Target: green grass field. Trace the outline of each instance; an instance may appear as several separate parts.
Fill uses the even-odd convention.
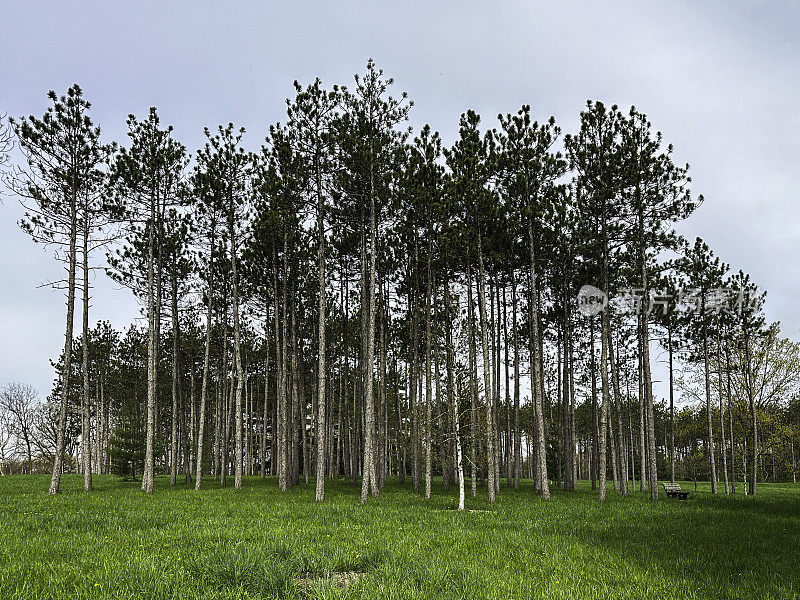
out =
[[[455,491],[436,488],[433,498],[426,501],[406,486],[390,483],[381,496],[360,507],[357,490],[340,482],[328,483],[325,504],[314,503],[312,483],[281,494],[274,479],[246,478],[244,490],[222,489],[212,480],[200,494],[184,486],[169,488],[168,479],[159,478],[155,495],[145,496],[134,483],[124,483],[113,477],[95,477],[95,491],[83,493],[79,476],[65,476],[60,496],[47,496],[47,476],[0,476],[0,595],[3,599],[120,598],[174,599],[195,598],[682,598],[790,598],[800,596],[800,485],[761,485],[757,498],[713,496],[702,488],[687,501],[664,500],[654,504],[641,492],[627,499],[612,493],[606,504],[600,504],[585,482],[578,493],[555,491],[550,502],[542,502],[529,484],[517,491],[502,489],[494,506],[482,496],[467,499],[469,513],[457,514]]]

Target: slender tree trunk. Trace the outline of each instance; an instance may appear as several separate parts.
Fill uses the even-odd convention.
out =
[[[642,315],[641,324],[642,353],[644,396],[646,407],[647,441],[648,463],[648,480],[651,498],[654,502],[658,500],[657,465],[654,425],[654,407],[651,374],[648,317],[646,312]],[[646,252],[644,247],[643,218],[641,214],[639,218],[640,238],[639,256],[641,285],[643,292],[643,298],[649,298],[649,287],[646,262]]]
[[[429,234],[427,264],[427,286],[425,300],[425,328],[426,348],[425,367],[426,389],[426,419],[424,425],[425,473],[425,498],[430,498],[432,479],[432,437],[431,433],[432,425],[432,391],[431,368],[431,313],[432,273],[431,269],[432,259],[432,240]]]
[[[193,353],[190,360],[189,376],[190,374],[190,392],[189,394],[190,408],[188,430],[186,438],[185,459],[185,483],[191,485],[192,483],[192,473],[194,469],[192,453],[196,443],[196,394],[195,371],[195,358]]]
[[[575,446],[574,431],[571,425],[571,412],[572,394],[570,373],[574,367],[571,360],[572,352],[572,328],[571,321],[570,300],[565,285],[564,302],[564,348],[563,357],[564,361],[563,378],[563,413],[562,417],[564,433],[563,437],[564,441],[565,489],[574,491],[577,487],[577,482],[575,474]]]
[[[178,310],[178,287],[177,274],[174,264],[170,274],[171,282],[171,298],[173,339],[172,352],[172,407],[171,430],[171,451],[170,455],[171,469],[170,483],[173,487],[177,483],[178,461],[178,416],[179,394],[178,384],[179,372],[179,346],[180,340]]]
[[[670,482],[675,484],[675,444],[674,413],[674,388],[673,365],[673,354],[672,327],[668,326],[667,330],[668,336],[669,373],[669,389],[670,411],[670,446],[669,450],[670,468]]]
[[[270,354],[269,329],[269,311],[268,307],[266,311],[264,349],[265,349],[264,368],[264,387],[263,410],[261,433],[261,437],[259,441],[260,469],[260,478],[265,479],[267,471],[267,425],[269,418],[269,358]],[[273,424],[273,436],[274,434],[274,422]]]
[[[88,202],[84,204],[83,227],[83,246],[82,250],[83,268],[83,290],[82,340],[83,400],[83,421],[82,452],[84,475],[84,490],[88,491],[92,489],[91,411],[89,365],[89,241],[89,210]],[[28,446],[29,464],[29,470],[32,465],[30,454],[30,446]]]
[[[519,489],[522,468],[521,447],[520,410],[520,384],[519,361],[519,347],[517,317],[517,288],[514,269],[511,270],[512,286],[512,319],[514,354],[514,422],[513,426],[514,438],[513,465],[513,485],[515,489]]]
[[[449,279],[445,279],[444,286],[445,326],[444,330],[445,340],[445,359],[446,397],[443,422],[443,443],[447,445],[448,477],[448,483],[451,478],[453,482],[458,483],[458,459],[454,429],[455,425],[452,420],[453,412],[453,405],[455,398],[455,361],[452,337],[453,320],[452,303],[452,298]]]
[[[493,426],[494,422],[493,415],[493,407],[491,369],[489,354],[488,329],[485,292],[484,287],[485,275],[483,263],[482,236],[478,230],[478,259],[479,269],[477,287],[483,361],[484,386],[486,406],[487,450],[487,484],[489,502],[494,502],[496,489],[495,482],[495,459]]]
[[[156,406],[157,364],[157,341],[156,322],[160,317],[156,312],[156,303],[154,287],[154,278],[156,211],[157,202],[155,198],[151,201],[151,211],[148,238],[147,277],[147,303],[148,337],[147,410],[146,441],[144,467],[141,489],[147,493],[152,493],[154,488],[154,454]]]
[[[465,490],[464,473],[462,455],[462,448],[460,436],[460,425],[459,404],[460,390],[457,390],[454,398],[453,407],[453,416],[456,452],[458,480],[459,488],[459,500],[458,511],[465,511]]]
[[[419,300],[418,296],[419,286],[418,276],[419,268],[418,243],[415,232],[414,274],[413,272],[414,289],[409,292],[409,306],[412,313],[410,317],[412,332],[411,336],[412,346],[412,360],[410,377],[409,410],[411,422],[412,466],[412,481],[415,492],[419,492],[420,486],[420,479],[419,466],[420,460],[419,451],[418,384],[419,376]]]
[[[528,225],[530,270],[530,290],[531,304],[530,311],[531,333],[530,338],[531,384],[535,407],[535,437],[537,446],[535,452],[537,463],[535,471],[539,484],[542,497],[548,500],[550,496],[546,460],[546,447],[543,408],[543,400],[542,387],[543,383],[542,358],[540,351],[539,310],[538,285],[537,281],[535,241],[533,219],[531,218]]]
[[[641,336],[637,334],[639,351],[638,354],[638,389],[639,411],[639,440],[640,462],[640,485],[639,490],[644,491],[646,487],[647,468],[646,461],[645,436],[645,411],[646,403],[645,399],[643,367],[644,362],[643,357],[645,351],[642,343]],[[641,329],[641,315],[637,326]]]
[[[437,415],[435,419],[432,414],[430,420],[432,428],[434,421],[436,422],[439,442],[439,452],[444,491],[449,490],[448,469],[446,462],[446,457],[444,437],[444,429],[442,421],[448,414],[447,407],[442,408],[442,401],[439,352],[437,342],[433,352],[435,395],[435,399],[437,410]],[[439,323],[437,304],[435,304],[434,313],[434,322]]]
[[[471,406],[470,413],[470,433],[471,491],[474,498],[477,493],[477,429],[478,425],[477,410],[477,384],[476,377],[477,365],[474,328],[474,309],[472,287],[471,261],[468,257],[467,266],[467,288],[468,292],[467,299],[469,350],[469,388]]]
[[[758,434],[756,405],[752,385],[750,350],[749,338],[745,336],[745,355],[746,371],[745,376],[751,422],[751,433],[752,437],[751,450],[751,465],[750,478],[748,490],[749,495],[756,495],[757,491],[758,451]]]
[[[325,414],[326,406],[326,288],[325,253],[324,201],[320,171],[319,159],[317,157],[315,168],[317,183],[317,193],[318,265],[318,329],[317,333],[318,341],[317,384],[317,425],[316,440],[317,444],[316,453],[316,486],[315,497],[316,501],[324,501],[324,487],[326,439],[326,418]]]
[[[369,490],[374,497],[380,494],[375,475],[375,411],[373,395],[373,373],[375,326],[375,281],[377,246],[376,247],[377,227],[376,202],[374,188],[372,166],[370,172],[370,223],[369,227],[370,235],[369,279],[367,287],[367,303],[366,307],[368,320],[366,331],[366,340],[364,374],[364,412],[365,444],[361,500],[362,504],[366,503]]]
[[[731,382],[730,359],[729,350],[726,343],[725,355],[726,359],[726,389],[730,439],[731,471],[731,493],[735,495],[736,489],[736,466],[734,441],[733,420]]]
[[[501,328],[499,302],[499,289],[495,281],[495,277],[491,276],[490,281],[489,297],[490,295],[491,320],[492,326],[491,331],[493,370],[493,420],[494,472],[493,478],[495,489],[495,494],[499,493],[500,485],[500,466],[502,462],[501,452],[499,415],[500,405],[500,356]],[[495,300],[497,305],[497,312],[495,318]]]
[[[710,372],[708,352],[708,338],[705,325],[704,323],[703,342],[704,374],[704,379],[706,400],[707,440],[709,452],[710,467],[711,489],[713,494],[717,494],[717,482],[715,458],[715,449],[712,424],[712,414],[711,391]],[[704,320],[707,316],[703,314]]]
[[[502,296],[502,316],[504,359],[504,383],[505,405],[505,430],[506,436],[504,446],[505,450],[503,463],[506,477],[506,483],[509,487],[512,482],[511,423],[511,405],[510,382],[510,372],[509,349],[508,328],[506,286],[504,286]]]
[[[717,348],[717,366],[719,413],[719,418],[721,438],[721,451],[723,466],[723,471],[725,491],[726,495],[730,493],[728,476],[727,453],[727,449],[725,437],[725,421],[724,416],[723,393],[722,368],[721,361],[721,344],[718,339]]]
[[[562,381],[566,379],[566,361],[562,361],[562,354],[564,334],[564,326],[557,328],[556,338],[555,372],[556,382],[555,405],[557,414],[556,423],[557,430],[556,435],[557,440],[556,455],[555,484],[557,488],[561,487],[563,475],[564,431],[563,421],[565,413],[564,390],[562,386]]]
[[[283,265],[282,298],[281,302],[280,319],[281,335],[276,337],[276,351],[278,358],[278,367],[279,373],[277,385],[278,409],[277,407],[278,434],[277,449],[278,453],[277,464],[279,486],[282,491],[286,491],[290,488],[287,460],[288,456],[287,403],[287,325],[288,279],[289,275],[288,260],[288,237],[284,230]],[[277,331],[279,318],[276,310],[275,322]],[[273,282],[274,287],[277,292],[277,284]]]
[[[601,313],[601,350],[600,371],[602,404],[600,408],[600,420],[599,427],[600,431],[599,448],[599,500],[604,502],[606,496],[607,452],[607,440],[610,398],[609,392],[608,371],[608,361],[609,315],[607,309]]]
[[[203,457],[206,407],[208,391],[210,364],[210,354],[213,312],[213,296],[214,292],[213,279],[213,235],[211,245],[212,249],[209,253],[208,286],[206,324],[206,333],[200,403],[198,422],[197,448],[196,457],[195,489],[200,491],[202,478]]]
[[[300,361],[297,331],[297,303],[293,302],[291,306],[290,319],[290,334],[289,343],[291,351],[289,365],[290,371],[289,376],[291,385],[289,414],[290,464],[290,479],[291,485],[299,484],[300,462],[300,451],[306,447],[303,439],[305,431],[301,429],[301,416],[302,412],[300,404],[300,387],[301,383],[300,370]],[[293,286],[293,298],[296,298],[296,287]]]
[[[592,405],[592,428],[591,469],[591,487],[594,491],[597,486],[597,482],[599,466],[599,415],[597,397],[597,375],[595,345],[595,322],[593,316],[590,321],[590,370]]]
[[[389,364],[388,362],[387,321],[389,297],[388,281],[385,288],[381,287],[381,299],[378,317],[380,329],[379,334],[379,361],[380,369],[379,408],[378,417],[379,427],[377,460],[378,466],[377,477],[378,487],[384,487],[386,478],[388,427],[387,394],[387,385]]]
[[[243,441],[243,414],[242,399],[244,382],[245,378],[241,354],[241,332],[239,298],[238,258],[237,237],[234,210],[231,205],[228,221],[228,225],[230,241],[230,260],[231,264],[234,329],[234,356],[236,372],[235,409],[235,481],[234,485],[235,489],[242,489],[244,452]],[[234,198],[229,200],[233,204]]]
[[[619,368],[618,361],[615,357],[613,341],[613,337],[609,330],[609,359],[616,416],[618,440],[618,448],[619,470],[621,477],[621,488],[623,495],[628,495],[629,489],[627,461],[627,451],[626,447],[622,415],[622,398],[619,379]]]

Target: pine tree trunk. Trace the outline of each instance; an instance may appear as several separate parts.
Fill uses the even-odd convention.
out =
[[[179,366],[179,329],[178,306],[178,288],[177,275],[174,264],[171,273],[171,298],[173,339],[172,352],[172,407],[171,430],[171,450],[170,454],[171,470],[170,483],[173,487],[177,483],[178,461],[178,417],[179,393],[178,388]]]
[[[375,279],[377,251],[376,239],[377,219],[372,167],[370,173],[370,210],[369,217],[370,247],[368,283],[366,287],[367,299],[367,320],[364,365],[364,393],[363,397],[365,440],[361,503],[366,503],[369,490],[374,497],[380,494],[375,475],[375,409],[373,395],[373,377],[375,322]]]
[[[269,337],[269,310],[267,307],[264,327],[265,331],[264,347],[265,351],[264,368],[264,386],[263,409],[261,436],[259,442],[260,472],[260,478],[265,479],[267,471],[267,425],[269,418],[269,360],[270,354],[269,350],[270,346]],[[273,436],[274,434],[274,422],[273,424]],[[274,456],[271,457],[274,462]]]
[[[246,424],[247,429],[246,434],[246,449],[245,454],[246,462],[246,466],[244,471],[247,476],[253,476],[253,409],[253,385],[251,381],[248,365],[244,370],[245,374],[245,384],[244,393],[246,400],[247,407],[246,414],[247,415]]]
[[[238,258],[237,237],[233,210],[231,206],[228,225],[230,240],[230,260],[231,264],[234,328],[234,356],[236,372],[235,409],[235,481],[234,485],[235,489],[242,489],[244,452],[243,441],[243,423],[242,400],[244,381],[244,372],[241,354],[241,332],[239,298]],[[231,204],[234,199],[230,199]]]
[[[209,384],[211,339],[213,314],[213,252],[209,252],[208,284],[206,326],[206,333],[200,403],[198,419],[197,449],[195,457],[196,464],[195,481],[195,490],[201,490],[203,460],[204,438],[206,415],[206,408]],[[213,236],[210,244],[213,249]]]
[[[229,468],[229,453],[231,402],[233,391],[233,378],[228,382],[229,363],[228,356],[228,307],[227,282],[223,282],[223,290],[222,331],[223,345],[220,369],[221,391],[219,455],[219,478],[221,487],[226,487]]]
[[[514,435],[513,468],[514,488],[519,489],[522,468],[521,449],[520,405],[519,343],[518,339],[516,282],[513,268],[512,271],[512,319],[514,354],[514,421],[513,427]]]
[[[555,479],[554,483],[557,488],[561,488],[563,473],[564,429],[563,425],[565,409],[564,395],[562,387],[562,379],[566,379],[566,365],[562,358],[562,342],[564,335],[563,327],[560,327],[556,335],[556,346],[555,365],[556,383],[555,404],[557,413],[556,428],[556,460]]]
[[[668,344],[669,366],[669,383],[670,405],[670,446],[669,450],[670,468],[670,482],[675,484],[675,440],[674,417],[674,387],[673,364],[673,353],[672,330],[671,326],[668,326]]]
[[[758,451],[758,431],[756,406],[751,378],[751,366],[749,338],[745,336],[745,355],[746,371],[745,376],[751,422],[751,455],[750,478],[748,488],[748,494],[752,496],[756,495],[757,491]]]
[[[82,250],[83,268],[83,287],[82,344],[83,396],[83,419],[82,452],[84,475],[84,490],[88,491],[92,489],[91,413],[89,366],[89,256],[89,207],[85,204],[83,219],[83,246]],[[29,469],[31,464],[29,447]]]
[[[459,500],[458,511],[465,511],[465,487],[461,440],[460,435],[460,422],[459,399],[461,390],[457,387],[453,400],[453,418],[456,453],[456,464],[459,489]],[[452,347],[448,342],[448,353],[451,357],[450,360],[452,360]]]
[[[300,453],[304,446],[301,429],[300,383],[298,338],[297,333],[297,305],[294,301],[291,306],[290,318],[291,318],[289,343],[291,348],[289,381],[291,382],[290,407],[288,411],[289,419],[290,459],[290,481],[291,485],[299,484],[300,462]],[[296,298],[296,290],[294,286],[292,298]]]
[[[642,354],[642,375],[643,381],[647,431],[648,481],[651,499],[657,502],[659,493],[657,478],[658,478],[654,424],[654,407],[651,375],[648,314],[644,313],[641,318],[640,327]],[[639,254],[640,283],[642,290],[642,297],[649,300],[649,284],[647,275],[646,252],[644,245],[644,232],[643,217],[640,211],[639,218],[639,237],[640,241]]]
[[[190,379],[190,388],[189,399],[190,405],[188,429],[185,441],[185,483],[191,485],[192,483],[192,473],[194,469],[192,453],[196,442],[196,400],[195,396],[196,392],[195,375],[195,359],[193,353],[190,359],[190,367],[189,371]]]
[[[154,284],[155,238],[154,230],[156,226],[156,202],[153,198],[151,205],[150,225],[148,235],[147,278],[147,298],[148,342],[147,353],[148,361],[147,384],[147,405],[146,446],[141,488],[145,492],[152,493],[154,488],[154,452],[156,409],[157,347],[156,321],[160,315],[156,315]]]
[[[409,307],[412,312],[411,317],[412,334],[411,338],[412,342],[411,387],[409,396],[411,425],[412,465],[412,481],[415,492],[419,492],[420,486],[420,480],[419,465],[420,461],[419,450],[419,429],[418,406],[419,400],[418,393],[419,367],[419,301],[418,296],[419,286],[418,277],[419,267],[418,242],[415,234],[414,279],[414,289],[409,292]]]
[[[550,496],[547,469],[542,387],[543,383],[542,358],[540,351],[539,312],[539,306],[534,229],[532,217],[528,225],[529,245],[530,292],[531,300],[530,314],[531,328],[530,337],[532,394],[534,398],[535,408],[535,433],[536,445],[535,452],[537,465],[534,472],[538,480],[538,484],[543,498],[548,500]]]
[[[708,340],[705,323],[704,322],[703,331],[704,382],[705,386],[707,426],[707,440],[709,452],[710,466],[711,490],[713,494],[717,494],[717,483],[715,457],[715,449],[712,424],[712,412],[711,393],[710,372],[708,352]],[[705,320],[706,316],[703,309],[703,317]]]
[[[432,394],[431,361],[432,344],[431,335],[431,316],[432,274],[431,270],[432,258],[432,241],[429,234],[427,261],[427,285],[425,299],[425,337],[426,345],[425,352],[426,406],[426,416],[424,427],[425,471],[425,487],[424,498],[430,498],[432,481],[432,437],[431,433],[432,425]]]
[[[453,412],[458,410],[454,405],[457,400],[455,389],[454,372],[455,368],[454,361],[454,354],[452,338],[452,322],[450,282],[446,280],[444,284],[444,302],[446,310],[445,342],[446,346],[446,355],[445,359],[447,406],[451,418],[455,417]],[[454,479],[458,481],[463,490],[463,481],[459,481],[460,443],[458,436],[456,420],[452,421],[453,429],[449,429],[447,419],[445,419],[445,431],[449,432],[448,437],[451,433],[454,437],[451,443]],[[461,477],[463,480],[463,464],[460,464]]]
[[[282,491],[287,491],[290,487],[287,461],[288,457],[287,390],[287,349],[288,325],[287,320],[288,284],[289,273],[288,262],[288,238],[284,230],[283,251],[283,268],[282,295],[280,315],[281,336],[276,336],[276,351],[278,358],[278,368],[279,374],[277,384],[278,407],[277,412],[278,429],[277,454],[277,467],[279,482],[279,486]],[[278,324],[279,318],[276,310],[276,327]],[[273,284],[277,291],[277,284]]]
[[[386,330],[386,320],[388,308],[388,284],[386,290],[381,290],[381,299],[378,317],[380,329],[379,334],[379,388],[378,397],[379,401],[378,422],[377,466],[377,485],[382,488],[385,484],[386,474],[387,434],[388,427],[387,404],[388,353]]]
[[[478,426],[477,407],[477,379],[476,375],[477,367],[474,318],[474,309],[472,287],[471,261],[468,257],[467,264],[467,282],[468,294],[467,298],[468,312],[469,362],[469,388],[471,406],[470,411],[470,431],[471,493],[474,498],[477,493],[477,430]]]
[[[505,429],[504,458],[503,462],[506,479],[506,485],[510,486],[512,482],[511,422],[510,370],[509,351],[508,320],[507,311],[507,286],[503,286],[502,297],[502,326],[504,358],[504,387],[505,409]]]
[[[434,371],[435,399],[438,416],[435,420],[437,424],[437,429],[439,444],[439,455],[444,489],[449,490],[449,482],[448,467],[446,461],[446,456],[444,436],[444,426],[447,423],[442,423],[443,418],[448,414],[447,407],[442,408],[442,402],[439,353],[435,348],[433,354]],[[438,310],[434,307],[434,322],[438,324]],[[430,422],[432,428],[434,421],[433,414],[431,415]]]
[[[644,491],[646,487],[646,476],[647,471],[645,441],[645,411],[646,403],[645,399],[643,367],[644,361],[643,357],[644,353],[640,332],[642,327],[641,322],[641,315],[639,317],[637,337],[638,341],[638,389],[639,411],[639,440],[640,462],[640,474],[639,491]]]
[[[733,418],[731,384],[730,357],[728,348],[726,344],[725,354],[726,358],[726,389],[730,439],[731,471],[731,493],[735,495],[736,489],[736,466],[734,441]]]
[[[484,287],[485,275],[483,263],[482,236],[478,230],[478,260],[479,268],[477,288],[483,359],[484,395],[486,404],[487,464],[487,485],[489,503],[495,501],[495,459],[493,426],[494,422],[493,415],[493,391],[488,334],[489,325],[487,321],[486,300]]]
[[[502,460],[500,450],[500,434],[499,419],[500,397],[500,344],[501,340],[500,329],[499,290],[493,275],[490,279],[490,291],[489,289],[492,328],[490,328],[492,355],[493,377],[493,421],[494,471],[493,480],[495,488],[495,494],[499,493],[500,483],[500,467]],[[497,312],[495,318],[495,300],[497,304]]]
[[[618,362],[615,357],[613,339],[609,330],[609,360],[614,398],[614,404],[616,415],[618,442],[618,450],[619,468],[621,479],[620,485],[623,495],[628,495],[629,490],[627,456],[627,452],[622,415],[622,398],[619,379],[619,371]]]
[[[595,345],[595,322],[593,317],[590,321],[590,372],[592,404],[592,431],[590,468],[591,474],[591,490],[597,489],[597,482],[599,466],[599,415],[597,397],[597,375]]]
[[[717,370],[718,388],[719,410],[719,417],[721,440],[721,452],[722,458],[725,493],[727,496],[730,492],[728,475],[727,454],[727,449],[725,435],[725,421],[724,416],[723,393],[722,371],[721,358],[721,344],[718,339],[717,348]]]
[[[564,489],[569,490],[575,490],[574,467],[574,440],[572,440],[570,424],[570,409],[571,393],[569,375],[572,366],[570,362],[571,331],[570,300],[568,296],[568,289],[565,284],[564,289],[564,330],[563,371],[562,384],[563,388],[562,429],[564,468]]]
[[[607,309],[601,313],[601,350],[600,371],[602,404],[600,408],[600,427],[598,476],[599,484],[599,500],[604,501],[606,497],[607,453],[607,439],[610,401],[608,375],[608,350],[609,328],[609,315]]]
[[[318,343],[317,378],[316,390],[317,394],[316,471],[316,484],[315,499],[320,502],[324,500],[325,457],[326,447],[326,349],[326,283],[325,260],[324,203],[319,163],[317,158],[315,168],[317,183],[317,215],[318,243],[317,253],[318,263],[318,329],[317,333]]]
[[[657,468],[654,423],[654,408],[650,367],[649,350],[649,335],[647,319],[645,316],[642,320],[643,356],[643,383],[645,392],[646,408],[647,443],[648,471],[648,484],[650,488],[650,493],[652,501],[658,501],[658,495]]]

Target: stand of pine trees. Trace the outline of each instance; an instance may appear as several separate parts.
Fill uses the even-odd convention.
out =
[[[799,380],[792,358],[799,352],[763,321],[763,295],[743,273],[731,275],[701,240],[690,245],[673,230],[703,202],[689,193],[688,165],[674,164],[671,148],[638,110],[588,102],[576,133],[564,136],[553,118],[535,121],[528,105],[485,126],[473,110],[462,114],[457,138],[449,148],[427,124],[415,135],[406,124],[411,105],[405,94],[392,95],[393,83],[370,61],[352,86],[295,85],[286,120],[268,127],[265,141],[230,124],[206,130],[207,144],[191,156],[153,109],[141,120],[130,115],[128,144],[103,146],[77,85],[44,115],[10,122],[28,164],[7,179],[29,209],[24,226],[38,242],[57,244],[68,271],[65,349],[59,364],[52,492],[58,492],[60,472],[75,462],[90,488],[92,471],[139,478],[148,493],[158,472],[200,488],[208,476],[241,488],[244,475],[277,476],[281,490],[315,478],[317,500],[323,500],[325,478],[342,478],[361,488],[361,502],[379,494],[388,477],[411,478],[414,488],[428,498],[434,476],[462,491],[486,487],[489,499],[529,477],[544,499],[552,486],[575,490],[579,479],[589,480],[603,501],[609,486],[626,494],[638,487],[658,499],[658,479],[697,475],[732,484],[745,476],[752,494],[778,446],[769,429]],[[90,331],[88,290],[93,253],[105,252],[108,274],[140,299],[147,324],[121,333],[102,323]],[[633,302],[638,311],[615,301],[593,316],[582,313],[577,294],[587,284]],[[653,396],[653,356],[661,345],[670,355],[669,405]],[[759,370],[769,354],[789,374],[778,383]],[[698,409],[674,410],[674,396],[699,390]],[[84,328],[76,339],[72,327],[75,299],[83,301]],[[720,289],[735,291],[719,310]],[[678,291],[693,289],[691,308]],[[682,369],[673,376],[673,354]]]

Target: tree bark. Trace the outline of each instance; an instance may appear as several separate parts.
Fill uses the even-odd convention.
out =
[[[243,461],[244,457],[243,432],[242,396],[245,376],[241,356],[241,332],[239,298],[238,257],[237,238],[234,209],[231,205],[229,216],[228,226],[230,239],[230,258],[231,264],[234,328],[234,356],[236,372],[235,409],[236,413],[235,420],[236,431],[235,436],[235,489],[241,489],[243,477]],[[234,203],[235,199],[230,197],[229,202]]]
[[[90,213],[89,215],[88,199],[84,204],[83,227],[83,246],[82,250],[83,268],[83,285],[82,346],[83,394],[83,420],[82,453],[84,476],[84,490],[88,491],[92,489],[92,460],[91,437],[91,410],[89,364],[89,234],[90,230],[89,225]],[[28,446],[29,462],[29,469],[31,465],[30,456],[30,446]]]
[[[467,264],[467,299],[469,350],[469,388],[471,406],[470,411],[470,431],[471,493],[474,498],[477,493],[477,430],[478,426],[477,407],[477,383],[476,379],[477,363],[474,327],[474,309],[472,287],[471,261],[468,257]]]
[[[489,502],[494,502],[496,489],[495,480],[495,466],[493,403],[493,392],[491,366],[489,351],[488,329],[485,292],[484,287],[485,275],[483,262],[482,235],[479,229],[478,234],[478,262],[479,268],[477,288],[483,359],[484,395],[486,404],[487,462],[487,485]]]
[[[706,403],[707,431],[707,440],[709,452],[711,487],[712,494],[717,494],[717,482],[715,458],[715,449],[712,422],[712,414],[711,391],[710,372],[708,352],[708,337],[705,323],[706,315],[703,314],[704,321],[703,330],[703,347],[704,369],[704,376]],[[704,307],[704,298],[703,300],[703,309]]]
[[[521,449],[520,406],[520,384],[519,361],[519,342],[518,338],[516,281],[514,271],[512,268],[512,319],[514,354],[514,424],[513,426],[514,440],[513,463],[513,485],[515,489],[519,489],[522,468]]]
[[[195,458],[196,462],[195,489],[200,491],[202,478],[202,474],[206,407],[208,391],[210,364],[210,353],[213,311],[213,245],[214,241],[212,235],[211,244],[212,249],[209,253],[208,286],[206,324],[206,333],[200,403],[198,421],[197,450]]]
[[[540,351],[539,314],[539,304],[536,268],[536,258],[534,228],[532,215],[528,225],[529,247],[529,265],[531,302],[530,313],[531,328],[530,337],[532,395],[534,396],[535,412],[536,447],[535,451],[537,462],[536,471],[542,496],[545,500],[550,498],[546,459],[546,449],[543,408],[542,381],[543,383],[542,362]]]
[[[152,493],[154,488],[154,454],[156,406],[157,364],[157,343],[158,345],[156,322],[160,317],[156,312],[156,303],[154,285],[155,242],[156,216],[157,199],[152,197],[148,238],[147,275],[147,298],[148,342],[147,352],[148,360],[147,387],[147,408],[146,443],[144,465],[144,469],[142,477],[141,489],[147,493]]]
[[[425,473],[425,490],[424,495],[426,499],[431,497],[432,471],[432,437],[431,433],[432,425],[432,390],[431,367],[431,354],[432,350],[431,327],[432,261],[432,241],[429,234],[427,260],[427,284],[425,300],[425,328],[426,348],[425,367],[426,389],[426,419],[424,425]]]
[[[180,340],[178,310],[178,286],[177,275],[174,264],[170,274],[171,284],[171,298],[173,339],[172,350],[172,407],[171,430],[171,450],[170,454],[171,470],[170,483],[173,487],[177,483],[178,461],[178,417],[179,395],[178,383],[179,373],[179,346]]]
[[[375,326],[375,287],[377,222],[376,203],[372,169],[371,165],[370,170],[370,195],[369,231],[370,239],[369,278],[367,286],[367,314],[368,322],[366,330],[366,339],[364,373],[364,414],[365,442],[361,500],[362,504],[366,503],[369,490],[374,497],[380,494],[375,475],[375,410],[373,396],[373,373]]]
[[[316,484],[315,499],[320,502],[324,500],[324,491],[326,436],[326,394],[326,283],[325,260],[324,199],[322,192],[322,186],[319,159],[315,157],[315,169],[317,184],[317,213],[318,245],[317,251],[318,267],[318,329],[317,391],[317,425],[316,440],[317,444],[316,453]]]

